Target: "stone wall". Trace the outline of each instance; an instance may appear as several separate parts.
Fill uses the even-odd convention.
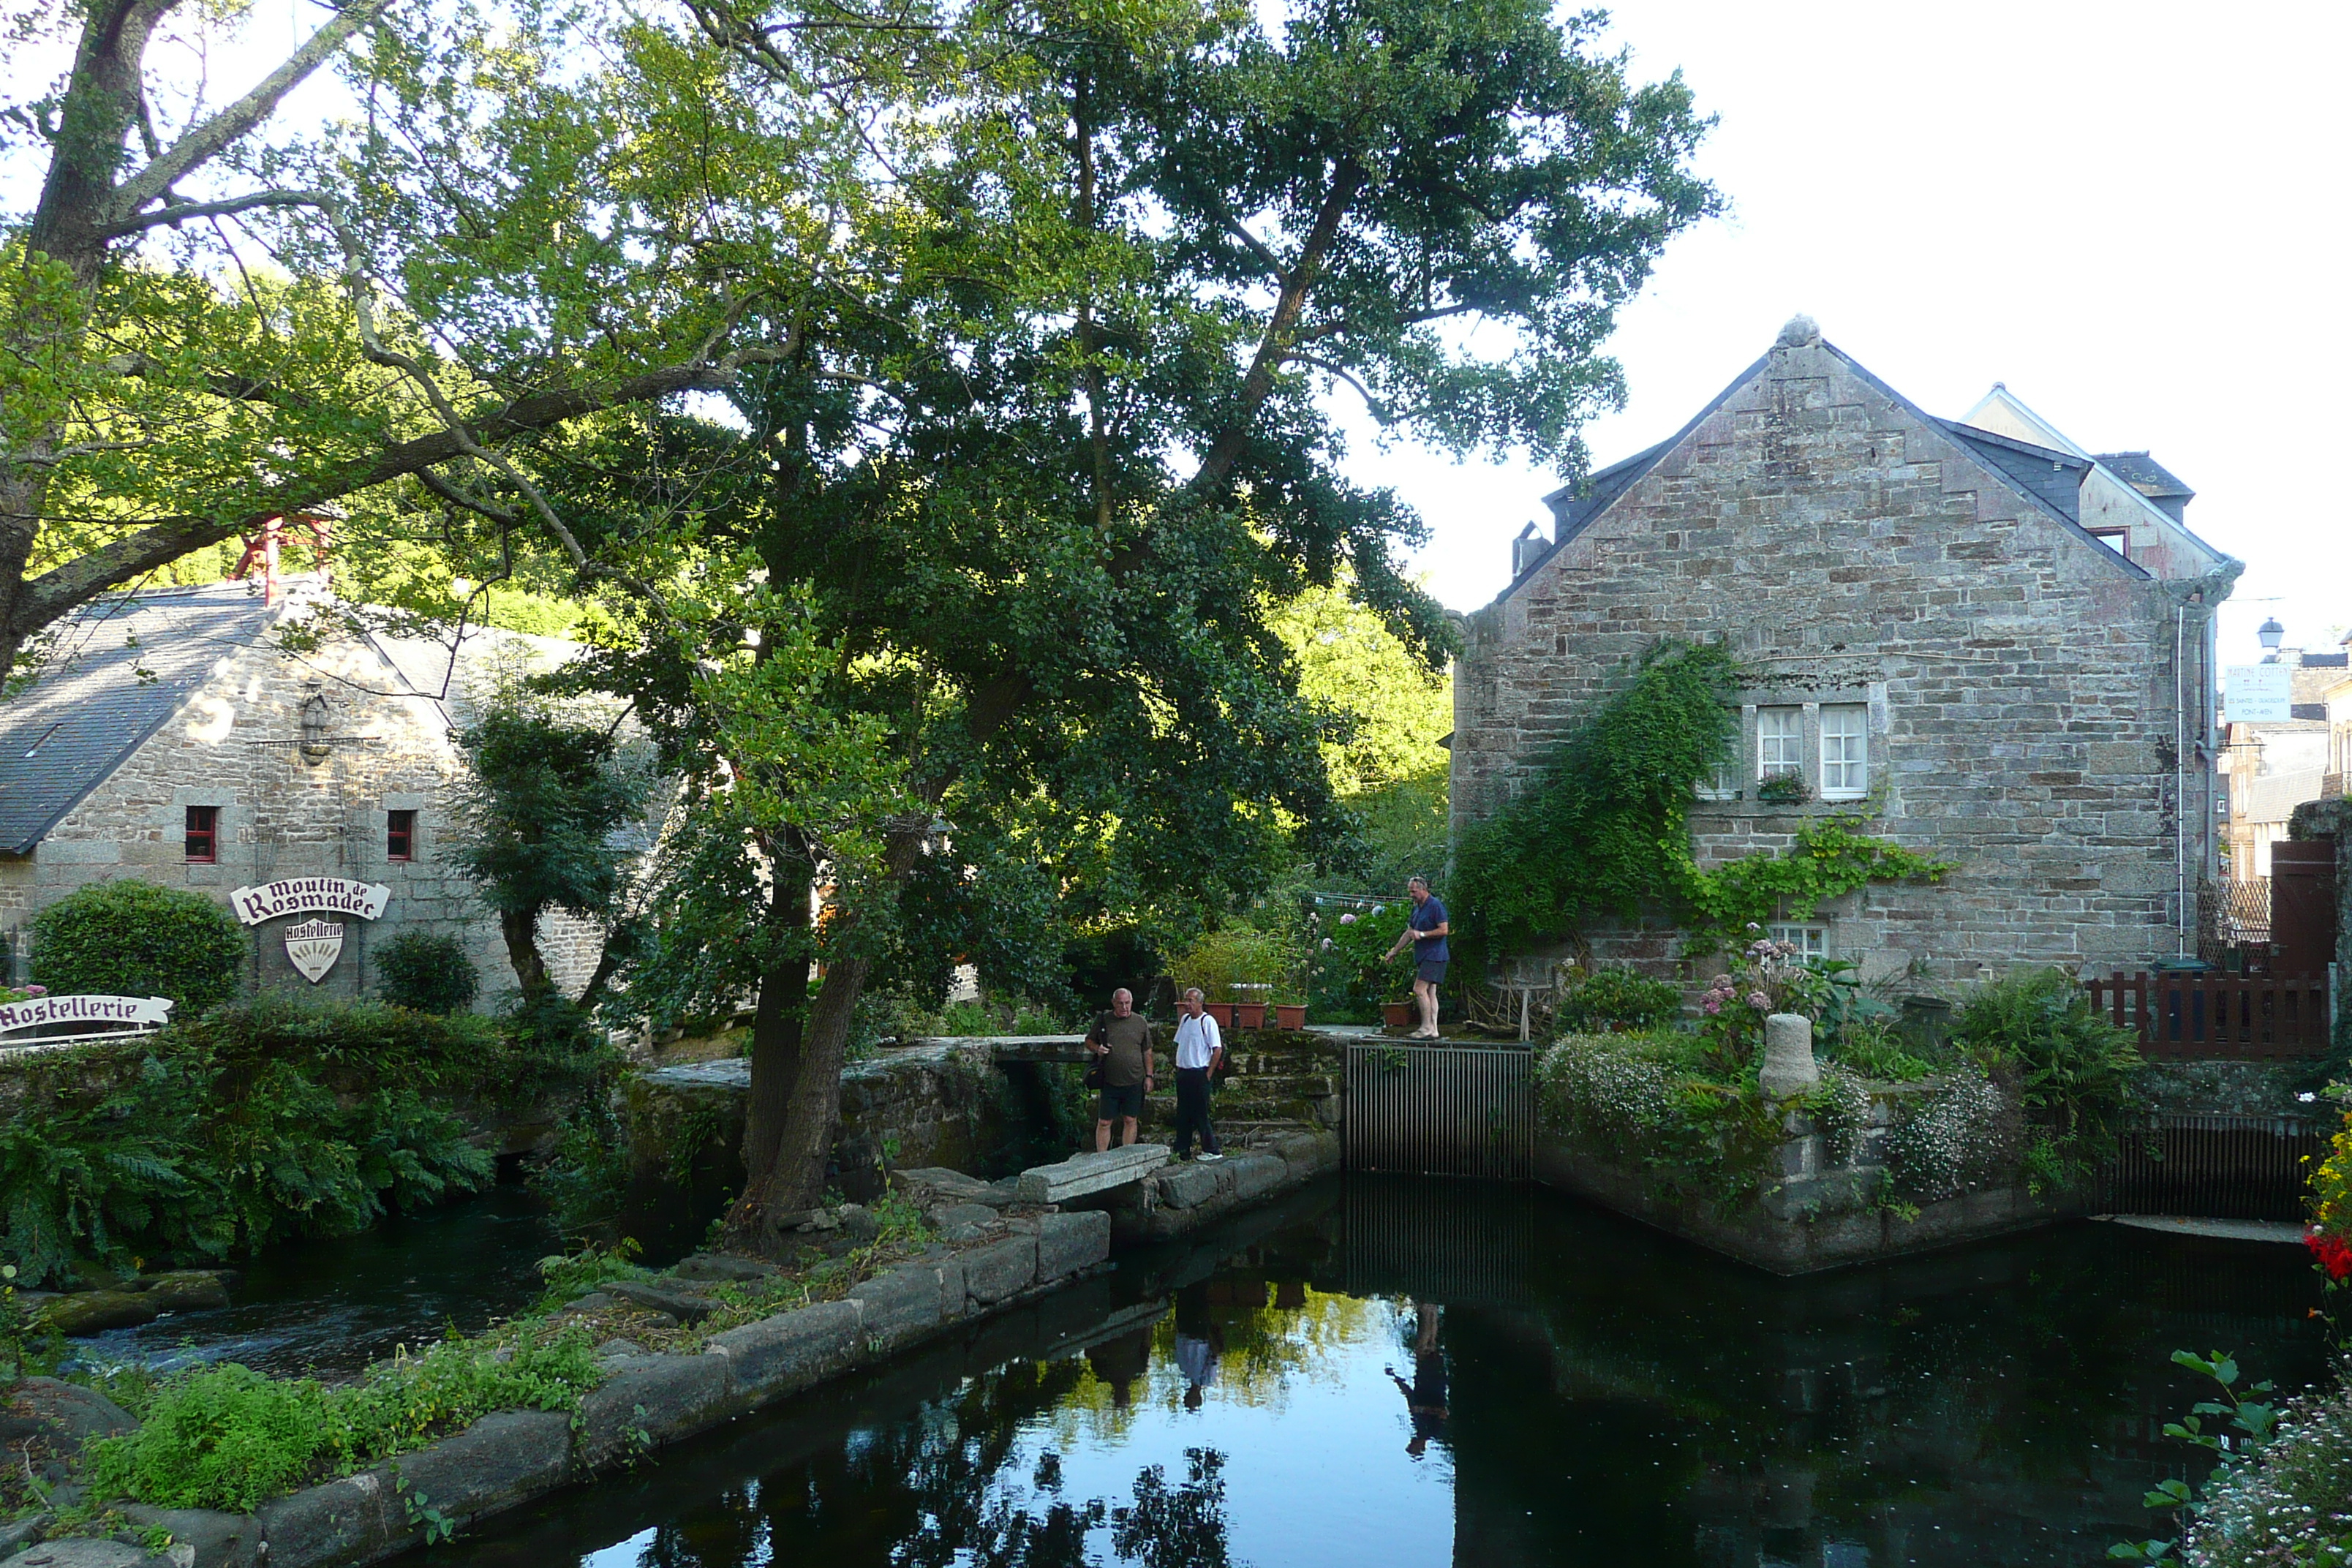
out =
[[[381,921],[343,916],[344,945],[337,963],[313,985],[288,962],[282,928],[317,916],[301,912],[251,927],[247,986],[350,997],[375,990],[370,951],[402,931],[454,935],[466,944],[487,1009],[516,985],[495,919],[444,853],[462,765],[449,737],[453,714],[441,702],[409,694],[401,676],[370,642],[340,641],[297,658],[265,646],[237,651],[146,743],[70,811],[29,855],[0,857],[0,933],[6,933],[17,979],[28,973],[30,921],[47,904],[93,882],[126,877],[202,892],[226,904],[233,888],[309,875],[388,884],[393,895]],[[541,921],[542,949],[559,984],[576,992],[592,973],[602,946],[594,926],[557,912]],[[192,805],[218,807],[218,853],[214,864],[188,864],[184,852],[185,811]],[[302,707],[314,693],[328,702],[330,744],[323,757],[308,757],[299,745]],[[394,809],[416,812],[412,859],[387,858],[386,818]]]
[[[2171,584],[2148,577],[2021,494],[1948,434],[1817,338],[1781,345],[1619,498],[1503,597],[1471,618],[1457,679],[1452,773],[1456,832],[1531,782],[1548,751],[1630,679],[1640,658],[1664,638],[1726,642],[1748,668],[1735,798],[1699,802],[1693,817],[1695,853],[1703,866],[1787,844],[1808,820],[1855,814],[1868,831],[1958,864],[1942,886],[1874,886],[1821,911],[1833,952],[1881,973],[1917,962],[1947,979],[2025,961],[2133,967],[2182,950],[2176,837],[2185,826],[2187,881],[2211,868],[2210,765],[2184,767],[2175,731],[2205,745],[2212,723],[2207,618],[2233,574]],[[1799,707],[1809,756],[1817,756],[1820,707],[1835,702],[1866,708],[1871,773],[1865,799],[1777,806],[1753,798],[1759,707]],[[1664,971],[1675,951],[1670,932],[1612,928],[1592,932],[1595,955]]]

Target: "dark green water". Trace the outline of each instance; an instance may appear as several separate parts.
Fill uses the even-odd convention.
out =
[[[226,1310],[176,1313],[148,1324],[76,1342],[78,1358],[100,1363],[135,1362],[168,1368],[194,1362],[233,1361],[275,1373],[351,1374],[401,1345],[440,1337],[452,1325],[464,1333],[480,1331],[494,1316],[510,1315],[541,1293],[536,1261],[566,1247],[543,1201],[520,1184],[503,1184],[480,1194],[414,1215],[394,1216],[359,1236],[289,1244],[237,1263],[242,1277]]]
[[[2321,1373],[2313,1281],[2299,1248],[2200,1241],[2086,1223],[1812,1281],[1776,1281],[1543,1192],[1364,1181],[1329,1184],[1187,1247],[1124,1260],[1116,1274],[781,1409],[745,1418],[625,1476],[567,1492],[433,1555],[452,1567],[758,1568],[768,1563],[992,1568],[1132,1563],[1159,1567],[1461,1564],[1854,1568],[1896,1564],[2091,1564],[2120,1535],[2147,1531],[2139,1495],[2187,1459],[2158,1429],[2199,1395],[2166,1358],[2179,1346],[2235,1349],[2252,1373],[2298,1386]]]

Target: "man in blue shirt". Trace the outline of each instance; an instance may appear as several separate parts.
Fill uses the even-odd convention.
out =
[[[1408,893],[1414,906],[1404,930],[1386,956],[1393,961],[1410,942],[1414,952],[1415,972],[1413,994],[1420,1009],[1421,1025],[1412,1038],[1438,1039],[1438,988],[1444,977],[1450,955],[1447,939],[1450,929],[1445,906],[1433,896],[1426,879],[1416,875],[1408,883]]]

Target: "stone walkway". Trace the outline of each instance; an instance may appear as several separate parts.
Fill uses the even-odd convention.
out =
[[[2090,1217],[2127,1226],[2171,1234],[2188,1235],[2235,1240],[2302,1245],[2305,1228],[2296,1222],[2219,1219],[2179,1216],[2126,1215],[2102,1215]]]

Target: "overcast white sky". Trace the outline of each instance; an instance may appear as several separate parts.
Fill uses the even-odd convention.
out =
[[[1801,0],[1634,0],[1614,7],[1615,31],[1645,77],[1680,68],[1719,125],[1700,157],[1732,211],[1675,243],[1612,345],[1630,379],[1631,405],[1589,432],[1596,463],[1607,463],[1669,435],[1766,347],[1789,315],[1811,313],[1830,339],[1931,412],[1959,416],[1997,379],[2090,450],[2147,449],[2196,489],[2189,525],[2248,567],[2222,616],[2226,661],[2255,658],[2253,626],[2275,614],[2294,641],[2322,648],[2352,622],[2352,526],[2341,476],[2352,331],[2342,252],[2348,119],[2340,75],[2352,47],[2352,5],[1985,0],[1961,6]],[[1449,458],[1358,442],[1354,476],[1397,488],[1434,526],[1419,564],[1449,606],[1475,609],[1507,582],[1508,542],[1558,479],[1524,464]],[[320,16],[310,0],[257,0],[245,46],[215,57],[220,94],[240,88]],[[9,97],[32,91],[58,61],[21,50],[7,68]],[[28,169],[0,168],[0,205],[22,206]],[[338,95],[316,81],[288,111],[316,116]]]
[[[1933,414],[1958,416],[1997,379],[2089,450],[2147,449],[2200,492],[2187,512],[2190,527],[2248,566],[2221,619],[2225,663],[2254,658],[2253,628],[2271,613],[2310,647],[2352,622],[2352,514],[2342,479],[2352,326],[2344,250],[2352,6],[2336,4],[1834,4],[1821,0],[1636,0],[1612,7],[1616,33],[1652,78],[1680,67],[1703,109],[1721,117],[1700,163],[1732,203],[1729,216],[1675,242],[1612,344],[1630,381],[1630,406],[1588,433],[1598,466],[1669,436],[1767,347],[1790,314],[1814,315],[1826,337]],[[1532,468],[1374,450],[1365,443],[1356,477],[1397,487],[1434,525],[1422,564],[1449,606],[1475,608],[1507,583],[1508,542],[1557,480]]]

